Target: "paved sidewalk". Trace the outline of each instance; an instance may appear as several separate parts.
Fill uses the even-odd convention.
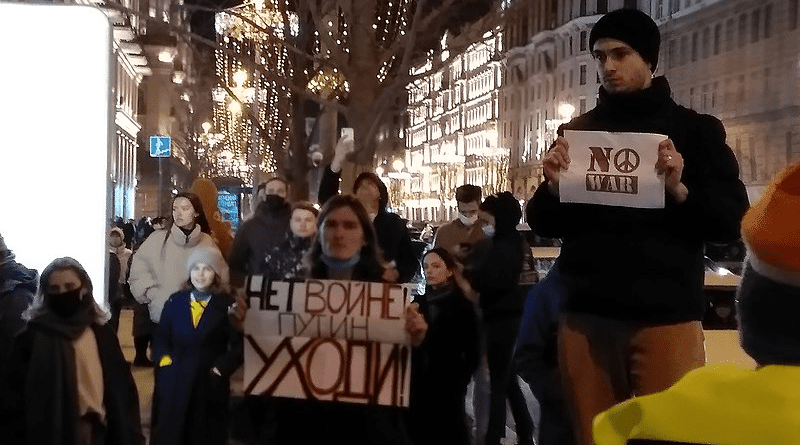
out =
[[[142,425],[145,436],[149,441],[150,418],[152,402],[153,382],[153,368],[132,366],[131,369],[138,388]],[[133,312],[129,309],[122,309],[120,317],[118,335],[121,347],[127,361],[130,362],[134,359],[135,352],[133,344],[132,330]]]

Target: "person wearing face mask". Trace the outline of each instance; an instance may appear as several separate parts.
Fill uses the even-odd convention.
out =
[[[0,424],[4,444],[90,444],[144,445],[145,439],[142,433],[137,388],[116,336],[107,323],[109,316],[94,300],[91,281],[83,266],[71,257],[54,259],[41,273],[39,288],[32,303],[23,314],[27,326],[15,339],[11,355],[0,373]]]
[[[434,247],[442,247],[455,256],[456,260],[463,264],[467,259],[473,245],[487,236],[483,233],[484,223],[478,219],[478,208],[480,204],[482,192],[481,187],[469,183],[456,188],[456,200],[458,208],[458,217],[454,220],[444,224],[435,232]]]
[[[508,399],[516,428],[519,444],[533,444],[533,423],[523,395],[511,366],[514,344],[523,310],[527,288],[520,285],[520,279],[526,255],[530,256],[530,249],[516,228],[522,214],[520,204],[510,192],[502,192],[486,198],[479,208],[479,218],[485,222],[484,233],[489,237],[475,245],[465,274],[474,289],[480,294],[479,303],[483,323],[486,354],[488,363],[490,387],[489,419],[484,444],[497,445],[505,435],[506,413],[506,399]]]
[[[247,276],[261,273],[265,256],[274,248],[284,240],[289,230],[289,222],[291,214],[291,205],[286,201],[289,185],[283,178],[275,177],[265,183],[263,200],[258,205],[252,218],[242,223],[235,235],[230,251],[227,258],[231,269],[232,284],[236,287],[242,287]]]
[[[210,235],[210,228],[198,196],[188,192],[178,193],[173,199],[172,216],[165,229],[156,231],[149,236],[133,256],[129,279],[132,294],[139,303],[148,303],[151,321],[159,323],[162,309],[169,296],[178,291],[188,278],[188,273],[185,269],[185,262],[196,248],[206,248],[219,250]],[[226,265],[219,273],[224,283],[229,283],[229,271]]]
[[[389,197],[387,188],[379,176],[371,172],[362,172],[355,179],[353,184],[352,193],[366,209],[374,228],[385,265],[385,280],[390,282],[405,283],[410,281],[420,267],[419,259],[414,250],[408,230],[404,221],[397,214],[388,212]],[[347,136],[340,139],[336,146],[334,158],[331,164],[323,170],[318,196],[319,204],[323,205],[332,197],[338,194],[342,168],[342,164],[346,158],[354,149],[352,137]]]

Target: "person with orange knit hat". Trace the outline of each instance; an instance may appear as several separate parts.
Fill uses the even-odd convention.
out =
[[[784,170],[768,187],[763,197],[748,210],[742,221],[742,236],[748,250],[742,280],[737,291],[736,302],[740,341],[743,348],[757,363],[755,371],[729,365],[703,367],[690,372],[672,387],[660,393],[632,399],[617,405],[594,418],[594,441],[598,445],[622,445],[634,440],[638,443],[679,443],[728,445],[773,444],[800,444],[800,331],[795,323],[800,306],[800,164]]]

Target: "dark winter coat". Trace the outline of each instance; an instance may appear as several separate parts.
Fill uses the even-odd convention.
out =
[[[36,270],[29,269],[10,259],[6,264],[0,266],[0,368],[11,352],[14,336],[24,328],[25,322],[22,318],[22,313],[32,302],[37,288],[38,274]]]
[[[412,352],[411,402],[407,422],[414,445],[430,444],[470,444],[469,435],[465,421],[464,400],[468,383],[478,366],[480,357],[477,314],[472,302],[467,300],[460,288],[452,282],[439,288],[428,287],[425,294],[414,299],[420,304],[420,311],[428,323],[428,330],[422,344]]]
[[[472,286],[480,295],[479,301],[484,322],[488,322],[501,318],[519,318],[522,313],[526,289],[519,286],[519,279],[524,258],[525,242],[517,230],[503,232],[497,232],[493,238],[484,239],[475,245],[469,262],[472,267],[465,271]]]
[[[669,136],[685,161],[681,180],[689,192],[685,202],[679,204],[667,192],[665,207],[661,209],[644,209],[588,204],[560,203],[558,196],[551,193],[546,183],[539,187],[527,207],[528,223],[537,234],[544,237],[563,239],[558,266],[569,292],[565,311],[588,313],[617,319],[664,323],[700,320],[704,313],[703,282],[704,274],[703,241],[728,242],[739,238],[741,219],[749,204],[745,188],[739,177],[737,161],[727,144],[724,128],[718,119],[678,106],[671,98],[671,91],[665,77],[653,78],[652,86],[638,93],[623,95],[610,95],[601,86],[598,106],[558,129],[561,135],[565,129],[623,132],[657,133]]]
[[[514,370],[530,387],[540,406],[541,416],[538,445],[556,445],[573,443],[573,432],[567,409],[559,368],[557,348],[557,330],[566,297],[566,290],[556,262],[545,277],[531,289],[527,296],[516,343],[514,358]]]
[[[399,274],[398,283],[405,283],[411,281],[420,266],[419,259],[414,250],[407,227],[403,220],[396,214],[387,212],[385,204],[388,200],[388,194],[380,200],[382,204],[373,222],[379,245],[387,262],[395,261],[395,267]],[[318,197],[320,205],[324,205],[327,200],[338,193],[340,178],[340,174],[334,172],[326,166],[322,177]],[[380,191],[382,195],[386,193],[385,188]]]
[[[243,363],[242,336],[232,328],[228,318],[227,309],[232,300],[223,294],[212,296],[200,319],[197,329],[192,324],[190,304],[190,291],[182,291],[172,295],[165,305],[153,338],[153,359],[156,365],[151,445],[204,444],[221,445],[227,443],[227,416],[230,375]],[[164,355],[169,355],[173,363],[165,366],[159,366]],[[214,366],[220,371],[221,377],[211,373]]]
[[[260,272],[266,277],[276,280],[303,279],[307,274],[305,269],[304,258],[306,254],[311,247],[314,237],[300,238],[296,236],[290,231],[281,243],[277,245],[266,254],[261,266]]]
[[[262,265],[267,254],[276,246],[284,240],[286,235],[289,231],[289,223],[291,215],[291,210],[288,203],[276,211],[271,211],[265,202],[261,202],[258,206],[253,217],[243,223],[237,231],[227,258],[231,273],[231,283],[236,286],[243,286],[246,276],[261,273]]]
[[[60,358],[49,354],[37,355],[37,345],[46,345],[45,350],[56,350],[50,347],[57,344],[60,334],[44,325],[32,322],[17,336],[11,357],[0,375],[0,428],[2,432],[2,443],[25,445],[32,443],[39,445],[57,445],[75,443],[75,427],[78,423],[78,396],[75,377],[74,350],[70,347],[65,351],[67,355]],[[145,439],[142,433],[137,388],[114,331],[107,325],[91,324],[95,336],[103,374],[103,402],[106,413],[106,425],[105,444],[144,445]],[[29,381],[30,370],[53,369],[53,375],[39,381]],[[37,401],[35,409],[26,409],[30,401]],[[38,438],[30,437],[33,430]]]

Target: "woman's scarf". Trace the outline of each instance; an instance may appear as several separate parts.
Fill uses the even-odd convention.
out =
[[[49,310],[30,320],[29,326],[35,333],[33,342],[30,362],[25,383],[25,402],[27,438],[29,443],[60,445],[66,443],[74,443],[76,436],[76,427],[78,423],[79,409],[75,363],[75,353],[72,342],[80,336],[91,324],[94,318],[94,306],[90,297],[85,297],[80,309],[72,316],[67,318],[60,317]]]

